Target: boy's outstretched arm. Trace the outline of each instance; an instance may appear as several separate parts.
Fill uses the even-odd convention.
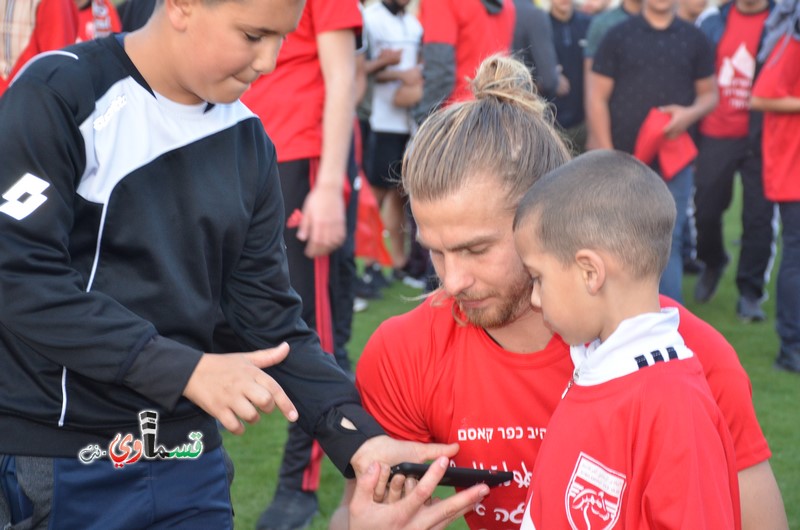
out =
[[[204,354],[192,373],[184,390],[183,395],[221,422],[226,429],[235,434],[242,434],[245,429],[240,420],[253,424],[259,420],[261,412],[270,413],[277,407],[289,421],[294,422],[298,417],[298,412],[280,385],[261,369],[280,363],[289,353],[289,346],[285,342],[274,348],[261,350],[248,353],[226,354]]]

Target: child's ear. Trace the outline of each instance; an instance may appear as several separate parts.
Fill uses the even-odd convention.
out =
[[[581,273],[583,281],[588,293],[595,296],[600,290],[604,284],[606,277],[606,268],[605,263],[601,256],[595,251],[588,249],[580,249],[575,256],[575,262]]]
[[[182,31],[186,28],[189,16],[196,3],[196,0],[164,0],[164,8],[171,24],[177,30]]]

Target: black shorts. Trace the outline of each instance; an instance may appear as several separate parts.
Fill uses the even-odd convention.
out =
[[[369,183],[375,188],[390,189],[399,187],[401,178],[401,167],[403,155],[410,136],[408,134],[388,133],[372,131],[369,147],[371,151],[369,159],[371,163],[366,172]]]

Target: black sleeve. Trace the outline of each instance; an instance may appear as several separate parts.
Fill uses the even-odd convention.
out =
[[[264,166],[268,174],[262,190],[238,265],[226,282],[221,305],[225,320],[248,351],[277,345],[284,341],[290,343],[290,353],[282,363],[266,370],[281,386],[298,409],[300,427],[319,441],[332,461],[342,472],[346,472],[353,454],[367,438],[384,433],[377,423],[363,411],[359,396],[353,384],[336,364],[332,357],[323,352],[316,334],[301,319],[301,299],[290,286],[288,267],[283,238],[284,209],[277,169],[274,146],[264,145]],[[340,422],[344,416],[356,425],[356,431],[342,427]]]
[[[715,56],[712,45],[706,35],[692,27],[696,36],[697,47],[694,76],[695,80],[704,79],[714,75],[715,71]]]
[[[85,164],[84,142],[78,125],[92,111],[94,104],[91,88],[79,81],[87,75],[64,76],[58,72],[73,68],[77,61],[62,54],[38,59],[0,99],[0,192],[3,196],[0,207],[0,325],[18,341],[54,363],[88,378],[104,383],[125,385],[171,410],[175,405],[202,353],[168,339],[158,337],[154,326],[103,293],[92,291],[90,281],[72,267],[69,250],[70,234],[75,221],[75,204],[79,200],[76,189]],[[137,363],[148,368],[130,370]],[[155,362],[156,358],[169,360],[168,364]]]
[[[617,78],[617,71],[618,63],[616,54],[618,35],[618,26],[608,31],[605,36],[601,39],[594,57],[592,67],[593,72],[613,78]]]
[[[450,96],[455,86],[455,49],[452,45],[439,43],[429,43],[423,45],[422,50],[424,89],[422,99],[412,112],[415,120],[420,123]]]
[[[558,84],[558,61],[553,40],[552,26],[548,15],[540,9],[534,9],[530,18],[531,48],[533,63],[533,76],[543,95],[548,98],[555,97]]]

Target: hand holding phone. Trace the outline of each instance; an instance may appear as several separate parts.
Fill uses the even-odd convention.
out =
[[[513,473],[493,470],[488,470],[460,467],[448,467],[438,485],[466,488],[480,483],[484,483],[489,486],[493,487],[509,481],[513,479]],[[429,464],[421,464],[406,462],[391,467],[391,477],[397,474],[418,479],[422,477],[429,468]]]

